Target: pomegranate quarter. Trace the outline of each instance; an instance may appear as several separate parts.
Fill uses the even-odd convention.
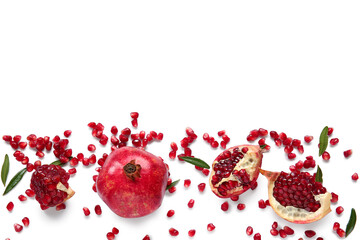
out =
[[[142,149],[131,147],[122,147],[113,151],[108,157],[99,174],[97,181],[97,191],[100,197],[108,206],[113,212],[122,217],[127,218],[133,218],[145,216],[151,213],[160,207],[166,190],[168,175],[168,171],[162,159]]]
[[[257,186],[257,180],[262,162],[263,155],[260,146],[252,145],[238,145],[230,148],[222,152],[214,161],[212,165],[212,172],[210,176],[210,186],[215,195],[221,198],[228,198],[240,195],[249,189],[255,189]]]
[[[331,211],[330,207],[331,195],[321,183],[315,181],[315,174],[313,175],[307,172],[294,171],[290,173],[280,172],[273,172],[262,170],[260,170],[261,174],[268,178],[269,183],[268,186],[269,202],[275,212],[281,217],[290,222],[302,224],[310,223],[321,219]]]

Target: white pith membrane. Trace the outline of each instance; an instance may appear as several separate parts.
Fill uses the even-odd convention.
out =
[[[64,186],[61,182],[59,182],[56,187],[58,190],[63,191],[67,193],[67,197],[65,198],[63,202],[64,202],[71,198],[75,193],[71,188],[71,187],[66,188],[65,184]]]
[[[243,153],[243,158],[239,160],[239,161],[236,165],[232,171],[236,170],[240,171],[242,168],[246,171],[250,178],[250,182],[257,179],[258,175],[258,168],[260,167],[262,154],[259,146],[245,145],[240,145],[226,150],[232,153],[234,148],[239,148],[240,152],[243,147],[247,147],[248,151],[245,153]],[[215,194],[222,197],[227,197],[226,195],[233,192],[239,192],[239,194],[249,189],[249,186],[244,187],[241,183],[237,177],[232,174],[228,177],[222,178],[219,182],[214,185],[213,191],[216,190]],[[226,190],[227,194],[223,195],[218,191],[218,187],[225,182],[229,182],[230,187]],[[210,184],[212,177],[215,173],[213,170],[210,176]],[[221,160],[214,162],[212,167],[214,168],[214,165]],[[231,184],[231,182],[236,182],[236,184]]]
[[[269,181],[269,186],[268,184],[269,190],[269,202],[275,212],[281,217],[286,220],[290,222],[304,224],[313,222],[321,219],[331,211],[330,207],[331,199],[332,198],[331,193],[327,192],[323,194],[313,195],[316,201],[319,201],[321,206],[318,210],[314,212],[310,212],[304,209],[298,208],[291,206],[287,206],[285,207],[278,202],[273,195],[273,190],[275,186],[275,181]]]

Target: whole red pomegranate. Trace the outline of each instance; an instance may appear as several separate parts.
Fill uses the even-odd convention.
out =
[[[237,196],[250,189],[255,189],[257,186],[257,180],[262,162],[262,150],[260,146],[252,145],[238,145],[230,148],[222,152],[214,161],[212,165],[212,172],[210,176],[210,186],[212,190],[218,197],[227,198]]]
[[[123,147],[113,151],[108,157],[99,174],[97,181],[97,191],[102,200],[106,203],[113,212],[122,217],[131,218],[141,217],[151,213],[160,207],[166,190],[168,175],[168,171],[162,159],[142,149],[131,147]]]
[[[269,202],[275,212],[284,219],[294,223],[304,224],[313,222],[319,220],[325,216],[331,211],[330,204],[332,196],[320,182],[316,182],[316,173],[313,175],[307,172],[294,171],[290,173],[282,172],[274,172],[266,171],[261,169],[260,171],[264,176],[268,178],[269,182],[268,186]]]
[[[61,166],[55,165],[51,165],[43,164],[45,165],[38,166],[32,175],[30,187],[36,193],[35,198],[40,204],[42,209],[45,209],[49,207],[53,207],[58,205],[64,202],[73,196],[75,192],[69,187],[68,181],[71,175],[65,171]]]

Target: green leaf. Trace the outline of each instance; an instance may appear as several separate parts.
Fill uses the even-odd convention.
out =
[[[210,167],[207,163],[200,159],[191,157],[184,156],[180,156],[180,158],[186,162],[187,162],[196,166],[208,169],[210,169]]]
[[[4,195],[11,191],[21,180],[26,172],[27,172],[27,169],[25,168],[21,170],[10,180],[10,181],[5,190],[3,194]]]
[[[352,208],[350,218],[346,228],[346,237],[352,232],[355,226],[357,218],[356,216],[356,212],[354,208]]]
[[[328,128],[329,127],[325,126],[320,135],[319,142],[319,156],[321,156],[325,151],[328,145]]]
[[[61,166],[65,163],[63,163],[59,160],[57,160],[49,164],[52,165],[57,165]]]
[[[166,191],[167,190],[176,185],[177,185],[180,180],[179,178],[178,180],[177,180],[173,182],[169,185],[166,187]]]
[[[265,143],[264,145],[260,145],[260,147],[261,149],[265,149],[267,145]]]
[[[315,180],[317,182],[323,183],[323,176],[321,168],[320,168],[318,164],[316,175]]]
[[[9,167],[10,163],[9,162],[9,158],[7,154],[5,156],[4,162],[2,166],[1,173],[1,178],[2,182],[4,185],[5,187],[7,179],[7,178],[9,171]]]

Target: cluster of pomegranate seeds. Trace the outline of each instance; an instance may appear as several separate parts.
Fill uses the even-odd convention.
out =
[[[137,128],[138,126],[138,121],[139,113],[137,112],[132,112],[130,113],[131,119],[132,117],[131,123],[134,128]]]
[[[220,130],[217,135],[222,139],[219,145],[219,141],[215,140],[215,138],[211,136],[207,133],[204,133],[203,136],[203,140],[208,143],[211,147],[215,149],[221,146],[221,148],[226,149],[226,145],[230,142],[230,139],[228,135],[227,135],[225,130]]]
[[[169,153],[169,158],[171,159],[175,159],[176,157],[176,153],[178,149],[178,147],[176,143],[175,142],[171,142],[170,146],[171,150]]]
[[[281,172],[275,183],[273,195],[276,200],[284,207],[288,206],[292,206],[298,208],[305,209],[306,211],[313,212],[317,211],[321,207],[320,202],[315,200],[314,195],[317,195],[326,193],[326,188],[322,186],[321,182],[315,182],[315,177],[307,172],[294,172],[289,173]]]
[[[69,187],[68,181],[70,176],[63,168],[57,165],[43,165],[38,167],[37,167],[36,171],[32,175],[30,187],[34,191],[36,195],[35,197],[38,202],[44,207],[52,207],[57,205],[63,202],[68,195],[68,193],[62,190],[58,190],[58,184],[60,183],[67,188]]]
[[[344,230],[340,228],[340,224],[337,222],[335,222],[333,226],[333,231],[335,231],[339,237],[343,238],[344,236],[345,238],[345,232]]]
[[[119,231],[116,227],[113,227],[112,231],[107,233],[107,235],[106,235],[108,240],[114,240],[116,235],[120,232]]]
[[[287,136],[284,132],[279,133],[279,134],[275,131],[270,131],[270,136],[278,147],[284,146],[284,151],[287,155],[288,159],[292,160],[296,158],[296,154],[292,150],[297,149],[300,154],[304,154],[304,148],[302,144],[301,140],[292,138]],[[314,138],[311,136],[304,136],[304,141],[309,143]]]
[[[285,226],[281,229],[282,228],[278,229],[278,227],[279,227],[277,222],[276,221],[272,224],[271,228],[270,233],[272,236],[278,236],[278,235],[282,238],[286,238],[287,236],[292,235],[295,233],[293,229],[287,226]]]

